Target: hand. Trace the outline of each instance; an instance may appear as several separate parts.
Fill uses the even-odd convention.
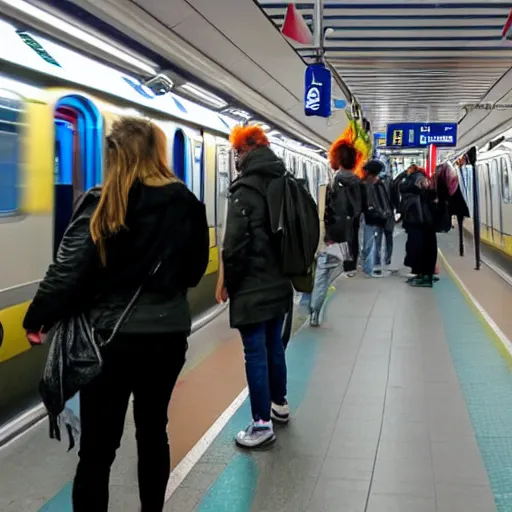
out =
[[[27,339],[32,346],[41,345],[45,342],[46,335],[41,332],[29,331],[27,329],[26,334]]]
[[[228,294],[225,286],[222,285],[217,287],[215,295],[216,301],[220,304],[227,302],[228,298]]]

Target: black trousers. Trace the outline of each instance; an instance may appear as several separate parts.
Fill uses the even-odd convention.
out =
[[[412,273],[416,275],[433,276],[435,269],[437,258],[437,238],[435,229],[429,226],[415,225],[407,226],[407,236],[405,265],[410,267]]]
[[[359,240],[360,220],[360,216],[354,217],[353,234],[353,238],[349,245],[350,245],[350,250],[352,254],[353,260],[348,260],[343,262],[344,272],[351,272],[357,270],[357,266],[359,253]]]
[[[187,342],[185,334],[161,334],[135,335],[119,334],[104,351],[104,367],[101,375],[80,392],[80,408],[81,432],[79,460],[73,487],[73,512],[108,512],[110,470],[123,435],[125,418],[130,396],[133,392],[134,400],[133,408],[137,440],[139,493],[143,512],[162,512],[166,488],[170,472],[170,453],[167,434],[168,408],[172,392],[185,361]]]

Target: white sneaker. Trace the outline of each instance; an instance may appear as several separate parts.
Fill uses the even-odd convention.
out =
[[[357,272],[355,271],[348,271],[350,272],[346,272],[345,274],[348,278],[352,278],[355,277]]]
[[[254,421],[244,430],[238,433],[236,437],[236,444],[245,448],[258,448],[276,441],[276,437],[274,433],[272,421],[265,422],[265,421],[260,420],[258,421]]]
[[[290,418],[290,410],[287,402],[283,405],[279,405],[272,403],[271,410],[271,418],[276,422],[284,424],[288,423]]]

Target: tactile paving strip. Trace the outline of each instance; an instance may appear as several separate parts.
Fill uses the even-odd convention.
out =
[[[509,363],[500,354],[480,320],[473,312],[470,306],[451,279],[446,278],[441,280],[435,287],[435,294],[439,304],[449,348],[465,399],[469,414],[495,499],[498,512],[512,512],[512,373]]]

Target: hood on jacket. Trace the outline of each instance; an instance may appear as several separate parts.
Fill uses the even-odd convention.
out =
[[[335,174],[334,181],[339,182],[344,186],[358,186],[361,182],[360,177],[355,174],[351,171],[341,170]]]
[[[172,182],[166,185],[158,186],[148,186],[136,181],[132,187],[129,194],[128,207],[127,215],[132,215],[143,216],[165,210],[170,203],[178,201],[187,203],[191,206],[198,201],[194,194],[180,181]]]
[[[170,202],[183,201],[192,207],[198,202],[194,194],[180,181],[172,182],[167,185],[157,186],[147,186],[136,180],[129,193],[127,216],[140,216],[142,217],[165,211]],[[92,188],[78,198],[75,204],[75,216],[79,215],[84,210],[97,204],[101,196],[102,190],[102,186]]]
[[[265,184],[269,179],[273,179],[281,177],[286,173],[286,168],[283,162],[269,147],[262,146],[250,151],[243,159],[240,163],[241,174],[233,182],[230,188],[231,193],[241,185],[249,186],[258,190],[264,194]]]

